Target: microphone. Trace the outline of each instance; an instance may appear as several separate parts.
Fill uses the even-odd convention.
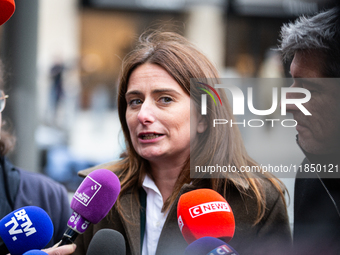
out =
[[[27,206],[16,210],[10,213],[0,220],[0,235],[8,250],[11,255],[21,255],[27,251],[34,249],[41,249],[45,247],[51,239],[53,234],[53,224],[48,214],[42,209],[38,207],[34,206]]]
[[[73,212],[67,223],[68,227],[63,236],[59,246],[67,244],[72,244],[75,240],[78,234],[83,234],[88,227],[90,223],[96,224],[106,216],[116,201],[117,198],[120,191],[120,182],[117,176],[112,172],[106,169],[99,169],[92,172],[85,178],[76,191],[71,201],[71,207]]]
[[[95,255],[99,254],[104,255],[124,255],[126,254],[126,250],[125,241],[123,235],[117,231],[110,229],[101,229],[94,235],[89,245],[86,255]]]
[[[191,243],[185,250],[185,255],[239,255],[232,247],[221,240],[216,238],[207,236],[208,237],[203,237]]]
[[[231,208],[225,199],[220,194],[213,190],[209,189],[197,189],[184,194],[180,197],[177,208],[177,216],[178,224],[184,238],[189,244],[202,237],[209,236],[222,239],[223,241],[227,242],[231,240],[235,231],[235,222],[233,213]]]
[[[13,14],[15,10],[15,4],[14,0],[0,0],[0,25],[4,24]]]
[[[45,252],[40,250],[34,249],[35,250],[31,250],[24,253],[23,255],[49,255]]]

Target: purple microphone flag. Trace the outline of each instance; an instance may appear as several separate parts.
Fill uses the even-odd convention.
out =
[[[71,207],[74,211],[68,222],[69,227],[80,233],[84,232],[89,224],[92,223],[96,224],[105,217],[115,203],[120,191],[120,182],[117,176],[109,170],[105,169],[99,169],[92,172],[86,177],[78,188],[73,197],[71,203]]]

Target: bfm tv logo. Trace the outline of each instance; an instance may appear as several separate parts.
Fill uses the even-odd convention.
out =
[[[304,115],[312,115],[302,104],[308,102],[311,98],[311,94],[308,90],[303,88],[299,88],[283,87],[281,90],[281,115],[286,115],[287,104],[294,104],[301,110]],[[227,89],[231,92],[233,100],[233,115],[244,115],[244,103],[245,99],[242,90],[238,87],[234,85],[228,84],[215,84],[215,88],[222,88]],[[248,87],[247,92],[247,102],[248,108],[250,112],[256,115],[262,116],[269,115],[275,112],[277,108],[278,102],[278,92],[277,88],[273,88],[272,93],[272,100],[273,102],[271,108],[266,110],[259,110],[254,108],[253,101],[253,88]],[[208,94],[213,100],[216,106],[217,105],[216,101],[212,93],[207,90],[208,88],[215,93],[222,107],[222,102],[220,97],[216,90],[211,86],[201,82],[197,82],[207,88],[198,88],[208,93],[205,94],[201,94],[201,114],[206,116],[207,112],[207,95]],[[261,127],[264,125],[264,121],[260,119],[252,119],[248,121],[248,126],[253,127]],[[295,127],[298,123],[293,119],[286,119],[281,121],[282,127]],[[303,98],[296,98],[292,99],[287,97],[287,93],[301,93],[306,96]],[[229,121],[225,119],[214,119],[213,123],[213,127],[219,124],[227,124]],[[241,124],[246,127],[246,121],[240,122],[235,122],[233,123],[230,119],[230,125]],[[272,123],[272,128],[274,125],[274,121],[279,121],[279,119],[265,119]],[[286,122],[293,122],[293,125],[287,125]],[[255,122],[261,123],[259,125],[251,124]]]
[[[37,232],[30,219],[25,210],[25,208],[14,213],[15,217],[11,217],[11,220],[5,224],[5,227],[12,225],[11,229],[8,231],[10,235],[14,236],[12,237],[13,241],[16,241],[17,239],[16,235],[19,234],[24,233],[27,237]],[[19,226],[19,222],[23,222],[21,223],[19,228]]]

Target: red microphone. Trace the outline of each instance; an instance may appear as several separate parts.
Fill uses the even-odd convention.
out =
[[[184,194],[180,197],[177,208],[177,218],[180,229],[184,238],[189,244],[198,239],[207,236],[219,238],[226,242],[231,240],[235,231],[235,219],[231,208],[225,199],[220,194],[213,190],[209,189],[198,189]]]
[[[0,0],[0,25],[4,24],[13,14],[15,10],[15,4],[14,0]]]

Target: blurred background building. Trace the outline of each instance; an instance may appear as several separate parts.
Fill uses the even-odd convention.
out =
[[[289,63],[283,64],[278,53],[272,50],[277,47],[280,29],[282,25],[302,14],[310,14],[333,5],[332,1],[294,0],[81,0],[16,0],[17,9],[12,18],[0,28],[0,56],[6,67],[6,93],[10,95],[3,117],[9,124],[17,138],[17,147],[11,158],[14,164],[31,171],[43,172],[60,182],[64,183],[71,192],[77,188],[81,180],[75,173],[80,170],[93,165],[116,159],[124,148],[124,140],[121,133],[116,108],[117,78],[123,58],[133,47],[137,37],[148,28],[158,28],[178,32],[192,41],[215,63],[223,77],[262,77],[281,78],[288,74]],[[258,133],[243,133],[249,154],[261,163],[273,162],[277,164],[290,163],[299,164],[304,157],[295,144],[295,129],[286,136],[277,131],[271,131],[267,129]],[[282,179],[286,184],[293,199],[294,178]],[[266,147],[257,147],[265,141],[272,141]],[[292,222],[292,199],[289,214]]]

